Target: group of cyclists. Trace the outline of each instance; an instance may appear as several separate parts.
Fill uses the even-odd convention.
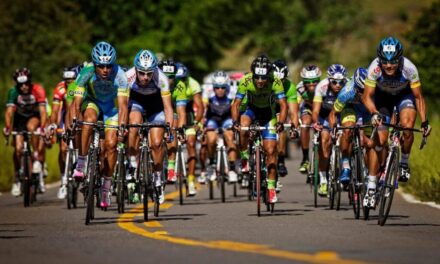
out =
[[[116,63],[116,49],[108,42],[98,42],[91,51],[91,61],[63,69],[63,80],[54,88],[51,115],[48,114],[45,90],[40,84],[33,82],[30,70],[26,68],[17,69],[13,76],[15,84],[8,93],[3,134],[7,137],[14,131],[39,131],[42,136],[32,135],[32,171],[39,174],[44,165],[44,139],[71,128],[73,119],[95,124],[100,119],[106,126],[102,140],[101,165],[101,209],[110,206],[112,183],[116,161],[117,143],[127,143],[128,166],[127,181],[134,179],[139,165],[139,128],[130,125],[146,123],[162,124],[167,127],[152,127],[148,136],[152,155],[154,186],[163,188],[158,200],[164,202],[164,182],[176,183],[175,161],[178,141],[186,143],[188,175],[188,196],[197,194],[196,184],[215,180],[215,157],[218,129],[222,129],[226,145],[229,168],[227,178],[230,183],[240,182],[243,188],[249,185],[249,144],[254,139],[249,131],[241,128],[256,124],[267,127],[261,134],[266,172],[269,203],[277,203],[281,185],[279,177],[288,175],[285,159],[288,138],[297,139],[302,151],[302,160],[298,170],[306,175],[310,168],[310,134],[312,130],[320,133],[319,160],[319,195],[327,196],[329,159],[336,126],[347,127],[372,123],[378,136],[371,136],[372,130],[365,129],[362,134],[362,144],[365,149],[368,174],[367,194],[364,198],[364,206],[374,207],[376,187],[383,171],[388,141],[388,127],[383,124],[399,120],[401,127],[414,128],[418,112],[424,136],[429,136],[431,129],[427,118],[425,102],[416,66],[404,56],[402,43],[392,36],[382,39],[377,48],[377,56],[367,68],[358,67],[350,77],[346,68],[340,64],[329,65],[325,77],[317,65],[306,65],[300,72],[301,81],[296,85],[289,80],[289,70],[286,61],[279,59],[272,62],[267,55],[256,56],[246,73],[216,71],[201,85],[193,78],[185,65],[170,58],[159,60],[151,50],[143,49],[136,53],[131,69],[124,69]],[[76,135],[75,142],[78,154],[73,176],[76,182],[84,182],[87,156],[93,130],[93,126],[83,125]],[[341,157],[340,183],[347,185],[351,177],[351,130],[344,129],[340,139]],[[413,141],[413,132],[403,131],[399,181],[407,181],[410,177],[409,157]],[[19,177],[24,136],[17,134],[14,138],[14,157],[15,175],[11,194],[18,197],[21,193]],[[66,196],[65,158],[67,147],[66,142],[60,141],[59,167],[61,174],[61,185],[57,197],[63,200]],[[196,179],[196,162],[200,161],[200,173]],[[44,179],[41,175],[40,188],[44,193]]]

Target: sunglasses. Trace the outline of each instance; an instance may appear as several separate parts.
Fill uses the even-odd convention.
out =
[[[151,77],[153,74],[152,70],[151,72],[149,72],[139,71],[138,69],[137,73],[142,76],[146,76],[145,75],[149,77]]]
[[[339,85],[337,84],[341,85],[345,84],[346,81],[343,79],[332,79],[331,82],[333,85]]]
[[[266,75],[255,75],[252,77],[256,80],[267,80],[268,78],[268,76]]]
[[[101,65],[96,65],[97,68],[102,69],[106,68],[107,69],[112,69],[112,66],[114,65],[108,64],[110,65],[99,64]]]
[[[306,84],[310,84],[319,83],[320,81],[320,79],[303,79],[303,83]]]
[[[214,87],[215,90],[221,89],[224,90],[227,88],[225,87],[217,86],[219,87]]]
[[[397,64],[399,63],[399,59],[389,60],[384,60],[380,59],[380,63],[384,65],[389,64],[394,64],[392,65]]]

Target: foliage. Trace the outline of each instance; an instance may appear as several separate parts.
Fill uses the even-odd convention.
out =
[[[420,17],[413,30],[409,32],[407,36],[411,43],[410,57],[417,67],[418,68],[425,94],[434,95],[440,95],[440,90],[437,88],[440,87],[440,49],[437,47],[440,47],[440,1],[437,1],[432,4],[430,8],[424,10],[423,14]]]

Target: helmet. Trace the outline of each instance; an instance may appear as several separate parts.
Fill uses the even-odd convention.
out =
[[[79,72],[78,70],[78,66],[74,65],[76,66],[72,66],[66,67],[63,69],[63,79],[76,79],[77,76]]]
[[[176,78],[183,79],[188,77],[189,75],[189,71],[187,67],[183,64],[179,62],[176,63],[177,70],[176,74]]]
[[[93,48],[91,54],[93,63],[99,65],[107,65],[112,64],[115,62],[116,58],[116,51],[113,46],[106,42],[98,42]]]
[[[33,82],[32,81],[32,75],[30,70],[25,67],[24,68],[16,69],[16,70],[13,76],[14,81],[18,84],[29,83]]]
[[[335,79],[345,79],[347,75],[347,72],[344,66],[340,64],[334,64],[330,66],[327,71],[328,78]]]
[[[266,78],[268,77],[271,70],[271,63],[269,59],[266,55],[261,55],[254,59],[254,60],[251,65],[251,71],[253,75],[254,79],[256,77],[261,77]]]
[[[152,52],[148,50],[140,50],[136,55],[134,61],[134,65],[136,69],[140,71],[151,72],[157,69],[157,59],[153,52]]]
[[[160,61],[158,66],[166,76],[174,78],[176,74],[177,70],[176,64],[175,64],[173,59],[169,59],[162,61]]]
[[[223,71],[218,71],[214,73],[212,79],[212,83],[213,87],[222,87],[229,88],[230,80],[230,79],[227,73]]]
[[[381,40],[377,48],[377,54],[380,60],[387,61],[400,60],[402,57],[403,51],[403,47],[400,41],[397,39],[393,37],[388,37]]]
[[[367,74],[367,70],[365,68],[361,67],[360,67],[356,69],[353,76],[353,80],[356,86],[362,91],[364,90],[364,86]]]
[[[284,80],[289,74],[288,66],[284,60],[279,59],[275,61],[272,66],[274,71],[274,76],[282,80]]]
[[[310,65],[303,67],[303,68],[300,74],[301,78],[306,79],[317,79],[321,77],[321,70],[315,65]]]

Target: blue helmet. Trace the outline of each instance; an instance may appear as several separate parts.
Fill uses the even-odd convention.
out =
[[[327,71],[328,78],[333,79],[345,79],[347,76],[347,72],[344,66],[340,64],[334,64],[330,66]]]
[[[377,48],[377,54],[380,60],[387,61],[401,60],[403,53],[403,46],[399,40],[393,37],[388,37],[381,40]]]
[[[93,48],[91,54],[93,63],[99,65],[109,65],[114,63],[116,59],[116,51],[113,46],[106,42],[98,42]]]
[[[140,50],[136,55],[134,61],[134,65],[137,70],[147,72],[151,72],[157,69],[158,65],[157,59],[153,52],[152,52],[148,50]]]
[[[176,65],[177,69],[176,78],[181,79],[187,78],[189,75],[189,71],[187,67],[183,64],[179,62],[177,62]]]
[[[359,89],[362,93],[364,89],[364,87],[365,82],[367,75],[367,71],[365,68],[361,67],[360,67],[356,69],[353,76],[353,80],[355,84]]]

